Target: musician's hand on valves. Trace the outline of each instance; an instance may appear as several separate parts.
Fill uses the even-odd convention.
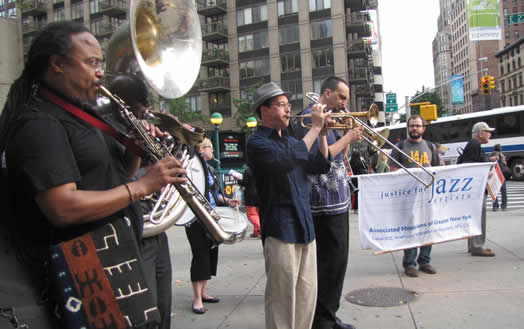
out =
[[[323,134],[327,131],[323,128],[325,128],[326,118],[329,118],[331,111],[324,112],[326,105],[320,104],[314,104],[312,107],[311,119],[312,121],[312,128],[320,129]]]
[[[134,184],[139,184],[139,193],[141,197],[143,197],[159,191],[168,184],[177,183],[182,183],[187,182],[186,170],[183,167],[181,162],[173,157],[169,156],[162,159],[149,167],[148,171],[138,180]]]
[[[363,129],[360,127],[356,127],[358,128],[350,129],[348,130],[345,135],[348,137],[348,143],[351,144],[358,141],[362,140],[363,134]]]
[[[144,127],[149,133],[153,138],[159,137],[160,138],[166,138],[170,136],[170,134],[159,129],[159,128],[145,120],[141,120],[141,123]]]

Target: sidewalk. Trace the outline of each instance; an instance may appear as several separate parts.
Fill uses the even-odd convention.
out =
[[[463,240],[436,245],[432,249],[432,264],[439,272],[435,275],[420,273],[418,278],[409,278],[404,275],[402,267],[402,252],[375,256],[368,250],[361,250],[358,229],[358,215],[350,214],[350,260],[344,288],[343,297],[353,290],[380,287],[404,288],[415,291],[416,297],[414,301],[407,304],[391,307],[371,307],[355,305],[343,298],[338,315],[341,319],[354,325],[358,329],[396,328],[400,329],[445,328],[469,329],[497,328],[504,329],[524,327],[524,209],[501,212],[488,212],[488,230],[486,246],[496,253],[495,258],[472,257],[467,254],[467,242]],[[204,305],[209,310],[203,316],[191,313],[192,290],[189,274],[191,255],[184,228],[176,227],[168,231],[173,265],[174,295],[174,316],[171,328],[182,329],[264,329],[264,293],[265,283],[264,264],[260,240],[248,239],[236,245],[221,245],[219,253],[218,275],[209,282],[209,294],[222,298],[220,303]]]

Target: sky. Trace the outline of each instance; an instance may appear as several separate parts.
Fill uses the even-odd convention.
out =
[[[439,13],[439,0],[379,0],[380,37],[382,42],[382,68],[384,92],[393,92],[397,94],[397,104],[401,107],[405,102],[405,96],[412,97],[416,92],[421,90],[423,85],[431,88],[435,86],[432,53],[432,43],[437,31],[437,21]]]

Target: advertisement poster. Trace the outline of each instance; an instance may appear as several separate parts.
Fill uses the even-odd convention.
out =
[[[453,75],[451,84],[452,90],[452,103],[455,105],[460,105],[464,104],[464,95],[463,80],[463,76],[461,75]]]
[[[499,0],[468,0],[468,13],[469,35],[471,41],[492,40],[500,40],[502,35],[501,26],[501,22]]]

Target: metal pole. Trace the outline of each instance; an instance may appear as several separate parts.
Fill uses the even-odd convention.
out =
[[[409,104],[410,102],[409,100],[409,96],[405,96],[406,112],[406,123],[409,118],[410,118],[411,114],[411,109]]]
[[[217,168],[217,172],[220,184],[223,189],[223,184],[221,168],[220,156],[219,139],[219,125],[215,125],[215,148],[216,152]]]

